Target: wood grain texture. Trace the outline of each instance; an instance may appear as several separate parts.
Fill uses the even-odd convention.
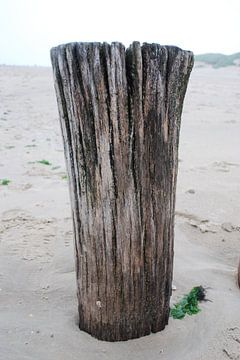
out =
[[[138,337],[162,330],[168,322],[173,264],[174,216],[179,134],[183,102],[189,77],[193,64],[193,54],[179,48],[134,42],[127,50],[121,43],[71,43],[51,49],[51,56],[69,180],[75,239],[75,250],[79,311],[79,327],[99,339],[110,341],[125,340]]]
[[[239,260],[237,272],[237,284],[240,289],[240,260]]]

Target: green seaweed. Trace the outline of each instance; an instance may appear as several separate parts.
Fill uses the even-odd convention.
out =
[[[206,291],[202,286],[198,286],[196,287],[195,287],[187,294],[176,304],[170,309],[170,316],[174,319],[183,319],[187,313],[189,315],[194,315],[200,312],[201,311],[198,305],[198,302],[201,301],[205,300],[205,297]]]
[[[42,164],[47,165],[52,165],[48,160],[42,159],[44,160],[42,160],[36,162]]]
[[[11,182],[9,179],[0,179],[0,185],[6,186],[7,185]]]

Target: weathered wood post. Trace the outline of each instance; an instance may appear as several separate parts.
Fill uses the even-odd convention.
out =
[[[77,281],[79,308],[79,327],[101,340],[115,341],[135,338],[162,330],[168,322],[172,280],[173,258],[174,215],[179,135],[182,106],[189,77],[193,64],[193,54],[176,47],[134,43],[127,49],[120,43],[104,43],[71,43],[51,49],[51,56],[70,187],[70,192],[74,226]]]

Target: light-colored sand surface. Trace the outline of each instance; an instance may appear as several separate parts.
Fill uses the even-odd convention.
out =
[[[51,73],[51,69],[34,67],[13,67],[1,66],[0,71],[0,179],[7,178],[12,182],[7,186],[0,186],[0,360],[99,360],[104,359],[115,360],[203,360],[240,359],[240,291],[236,285],[236,271],[240,250],[240,150],[239,146],[240,124],[240,68],[235,67],[215,70],[208,67],[194,68],[186,98],[181,130],[179,172],[177,193],[174,283],[178,289],[173,294],[173,303],[193,287],[200,284],[209,288],[207,297],[213,302],[202,303],[200,314],[180,320],[171,320],[164,331],[140,339],[116,343],[101,342],[80,331],[77,325],[77,307],[72,238],[71,216],[62,143]],[[36,162],[44,158],[53,164],[48,166]]]

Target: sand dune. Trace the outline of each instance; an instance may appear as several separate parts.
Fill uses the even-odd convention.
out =
[[[219,69],[200,67],[193,70],[185,103],[180,141],[179,166],[176,213],[174,282],[176,289],[173,293],[172,304],[193,287],[200,284],[208,288],[207,296],[210,301],[201,304],[201,311],[198,315],[178,320],[171,319],[166,329],[162,332],[131,341],[115,343],[100,342],[77,328],[77,307],[72,236],[71,215],[62,143],[51,73],[51,69],[38,67],[16,67],[0,66],[0,179],[10,179],[9,185],[0,185],[0,255],[0,360],[72,360],[76,359],[143,360],[203,360],[240,359],[240,291],[236,283],[236,273],[240,252],[240,158],[239,145],[240,123],[240,68],[234,67]],[[46,159],[50,165],[38,162]]]

